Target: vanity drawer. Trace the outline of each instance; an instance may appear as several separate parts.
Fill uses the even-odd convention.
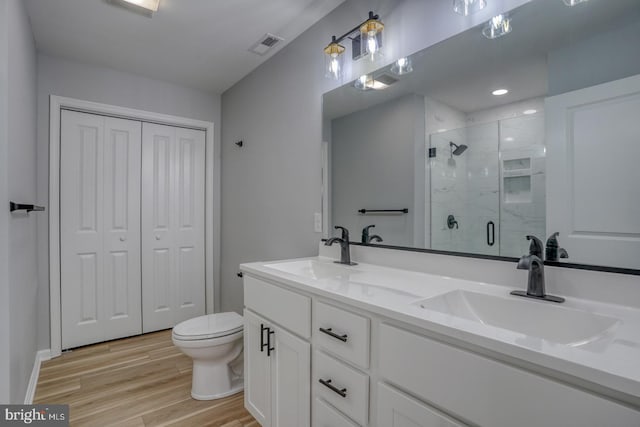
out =
[[[383,323],[380,329],[379,354],[380,375],[390,382],[462,419],[470,420],[480,426],[503,427],[528,427],[551,426],[576,427],[619,427],[640,426],[640,412],[575,388],[493,360]]]
[[[324,399],[336,408],[361,425],[366,425],[368,420],[369,386],[369,377],[320,351],[316,350],[313,355],[314,372],[312,381],[315,392],[315,396]]]
[[[324,401],[317,398],[314,401],[313,427],[357,427],[357,425],[352,422],[346,417],[337,411]]]
[[[377,418],[379,426],[392,427],[464,427],[466,426],[456,421],[423,403],[383,383],[378,383],[378,393]]]
[[[244,300],[245,306],[294,333],[306,339],[310,338],[311,334],[311,299],[308,297],[247,275],[244,275]]]
[[[351,362],[365,369],[369,368],[370,319],[335,307],[318,301],[314,310],[314,333],[316,337],[316,341],[322,348],[344,360]]]

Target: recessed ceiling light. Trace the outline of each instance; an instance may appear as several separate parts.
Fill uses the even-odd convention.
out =
[[[501,96],[506,95],[509,91],[506,89],[497,89],[492,92],[492,95],[497,96]]]
[[[531,115],[537,113],[537,110],[535,109],[530,109],[523,111],[523,114],[527,115]]]
[[[513,142],[515,139],[512,137],[506,137],[503,139],[507,142]]]
[[[135,5],[153,12],[156,12],[158,9],[160,0],[123,0],[121,1]]]
[[[578,4],[583,3],[589,0],[563,0],[566,5],[569,6],[574,6]]]

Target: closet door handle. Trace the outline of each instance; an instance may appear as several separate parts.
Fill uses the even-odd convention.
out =
[[[487,240],[487,244],[492,247],[495,243],[495,225],[493,221],[489,221],[486,226]]]
[[[340,389],[334,386],[331,379],[326,380],[322,379],[318,379],[320,383],[334,392],[344,398],[346,398],[347,394],[347,389],[345,388]]]
[[[319,328],[320,331],[330,336],[343,342],[347,342],[347,338],[348,338],[347,334],[341,335],[339,335],[333,332],[331,328]]]

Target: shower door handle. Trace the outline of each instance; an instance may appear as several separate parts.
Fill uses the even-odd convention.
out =
[[[486,226],[486,230],[487,242],[488,246],[493,246],[495,243],[495,225],[493,221],[489,221]]]

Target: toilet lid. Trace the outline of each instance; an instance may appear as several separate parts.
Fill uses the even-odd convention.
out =
[[[224,313],[217,313],[193,318],[180,323],[173,328],[173,334],[178,338],[184,340],[201,340],[225,336],[242,331],[243,327],[243,317],[234,312],[228,312]]]

